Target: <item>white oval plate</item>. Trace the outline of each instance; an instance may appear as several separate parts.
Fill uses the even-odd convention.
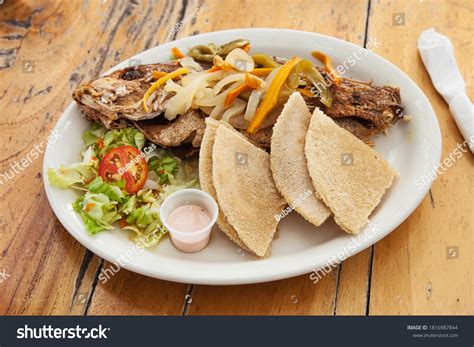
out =
[[[71,203],[77,198],[77,193],[71,190],[62,190],[50,186],[47,180],[47,169],[80,161],[79,154],[83,147],[81,134],[92,124],[81,115],[75,103],[71,103],[54,128],[61,137],[56,144],[49,146],[45,154],[43,168],[44,185],[50,203],[57,217],[74,238],[97,255],[111,262],[119,263],[128,270],[152,277],[179,282],[202,284],[241,284],[271,281],[308,273],[331,262],[340,261],[361,251],[383,238],[404,221],[419,204],[429,189],[429,185],[421,185],[420,177],[438,167],[441,151],[441,136],[435,113],[426,97],[420,89],[405,73],[389,62],[373,53],[360,51],[360,47],[342,40],[314,33],[279,29],[236,29],[198,35],[167,43],[131,57],[144,64],[169,61],[170,49],[175,46],[185,52],[194,45],[215,42],[221,44],[239,38],[245,38],[251,40],[252,52],[260,52],[288,58],[295,55],[311,59],[310,50],[321,50],[332,58],[334,67],[346,62],[346,66],[350,66],[348,59],[356,51],[360,58],[343,76],[365,81],[373,80],[376,85],[388,84],[400,87],[406,114],[413,115],[412,122],[399,121],[390,131],[388,135],[375,139],[376,150],[382,154],[399,173],[399,177],[370,218],[372,228],[366,228],[357,238],[342,232],[332,220],[317,229],[294,212],[282,220],[277,237],[272,244],[272,256],[262,260],[256,259],[240,249],[218,231],[214,229],[210,245],[200,253],[188,254],[176,251],[168,237],[153,249],[141,251],[130,241],[125,233],[119,230],[105,231],[93,236],[87,235],[80,218],[71,208]],[[114,67],[111,71],[129,66],[128,59]]]

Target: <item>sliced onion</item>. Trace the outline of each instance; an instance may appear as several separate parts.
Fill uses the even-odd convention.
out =
[[[213,88],[213,94],[216,95],[228,84],[233,82],[240,81],[245,81],[245,74],[233,74],[231,75],[226,77],[217,83]]]
[[[188,85],[189,84],[194,80],[204,78],[205,75],[206,77],[206,73],[204,72],[193,72],[186,75],[181,78],[181,85],[184,86]]]
[[[175,95],[171,98],[169,100],[166,105],[165,118],[171,121],[171,120],[175,119],[178,114],[184,114],[185,110],[186,98],[185,93],[181,92]]]
[[[195,97],[199,99],[205,98],[211,95],[212,95],[212,89],[208,88],[204,88],[200,89],[196,92]]]
[[[222,120],[229,122],[231,118],[237,115],[242,113],[245,109],[246,105],[246,102],[240,99],[236,99],[233,103],[233,106],[228,109],[224,112],[222,116]]]
[[[255,114],[262,95],[262,91],[256,90],[255,90],[251,92],[251,93],[248,101],[246,110],[244,115],[244,119],[248,121],[252,120]]]
[[[213,65],[219,67],[220,67],[224,65],[224,61],[222,57],[218,55],[215,55],[213,59]]]
[[[174,96],[169,100],[166,107],[165,116],[169,121],[175,119],[178,114],[184,114],[192,106],[195,95],[199,90],[205,88],[207,85],[204,74],[200,76],[202,77],[194,79]]]
[[[179,92],[183,90],[183,87],[180,85],[176,83],[172,80],[171,79],[167,81],[164,87],[164,90],[167,92]]]
[[[226,57],[225,62],[226,64],[231,66],[238,71],[249,72],[253,70],[255,65],[252,57],[246,52],[240,48],[236,48],[231,51]]]
[[[187,99],[186,104],[186,109],[190,108],[196,93],[200,90],[205,88],[207,85],[205,78],[201,78],[192,82],[192,83],[185,88],[186,90],[186,95]]]
[[[278,72],[280,68],[281,67],[273,69],[271,73],[269,74],[265,80],[266,84],[266,86],[265,90],[269,90],[268,89],[272,82]]]
[[[264,129],[270,127],[272,127],[277,120],[280,115],[283,108],[283,104],[282,106],[277,107],[269,113],[263,122],[260,128],[260,129]],[[229,122],[234,128],[244,130],[248,128],[249,123],[250,122],[245,119],[243,114],[240,114],[240,115],[232,117]]]
[[[204,93],[205,96],[207,97],[211,97],[215,96],[213,94],[212,88],[208,87],[203,89],[202,89]]]
[[[196,99],[196,104],[200,106],[215,106],[220,103],[222,103],[225,101],[226,95],[223,93],[213,97],[200,99]]]
[[[180,58],[179,62],[182,67],[185,67],[190,68],[198,72],[203,70],[203,68],[196,62],[195,62],[193,58],[189,56],[186,57],[181,59]]]
[[[224,103],[226,97],[229,92],[234,89],[243,84],[243,82],[236,82],[231,85],[230,85],[228,89],[221,93],[215,96],[207,98],[202,99],[198,99],[195,101],[197,105],[202,106],[215,106],[219,104],[220,103]]]
[[[224,103],[221,103],[214,107],[214,108],[210,114],[210,117],[215,119],[219,119],[222,117],[222,113],[224,112],[225,107]]]
[[[212,72],[210,73],[206,73],[207,75],[206,81],[211,81],[220,80],[231,74],[230,72],[221,70],[219,71]]]
[[[214,108],[210,107],[199,107],[204,113],[210,116]]]

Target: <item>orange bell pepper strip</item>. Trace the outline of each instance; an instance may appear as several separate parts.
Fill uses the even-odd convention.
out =
[[[250,74],[260,77],[266,76],[272,72],[274,68],[256,68],[251,71],[250,70]]]
[[[157,71],[153,71],[152,76],[153,74],[153,78],[158,79],[167,75],[168,74],[167,72]]]
[[[256,112],[254,116],[247,129],[247,133],[253,134],[257,132],[260,127],[267,116],[276,105],[280,93],[285,82],[293,69],[302,59],[298,57],[294,57],[280,67],[273,80],[269,87],[268,91],[260,106],[258,107]]]
[[[224,104],[225,108],[228,108],[241,93],[251,90],[251,88],[246,84],[242,84],[241,86],[237,87],[228,93],[225,100]]]
[[[206,71],[210,73],[215,72],[221,70],[222,68],[218,66],[213,65],[210,69],[209,69]]]
[[[230,106],[239,95],[244,92],[250,91],[254,89],[256,89],[260,87],[261,81],[258,79],[254,77],[254,78],[247,73],[246,72],[245,79],[245,83],[238,87],[228,93],[225,100],[224,105],[226,108]]]
[[[173,47],[171,50],[173,55],[178,59],[184,58],[185,56],[177,47]]]
[[[331,60],[328,56],[323,53],[319,51],[314,51],[311,53],[314,58],[320,61],[324,64],[326,70],[330,75],[335,84],[338,85],[340,84],[341,78],[336,72],[333,66],[332,65]]]
[[[159,79],[169,74],[169,72],[157,71],[153,71],[152,75],[154,79]],[[175,80],[177,79],[181,76],[176,76],[171,79]]]
[[[310,90],[301,88],[298,88],[297,91],[298,91],[303,95],[308,97],[312,97],[314,96],[312,92]]]

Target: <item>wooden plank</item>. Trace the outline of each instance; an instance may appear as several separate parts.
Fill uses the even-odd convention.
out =
[[[367,310],[369,282],[371,270],[372,248],[370,248],[346,260],[340,265],[337,293],[335,312],[336,315],[365,315]]]
[[[364,43],[365,26],[368,2],[364,0],[344,0],[340,1],[334,0],[327,1],[321,0],[301,0],[288,2],[284,0],[262,0],[258,1],[244,0],[216,0],[198,1],[188,1],[185,18],[190,19],[178,33],[178,38],[201,33],[237,28],[281,28],[302,30],[334,36],[360,45]],[[199,15],[193,16],[193,12]]]
[[[8,50],[0,62],[0,105],[3,112],[0,124],[2,152],[0,159],[0,173],[10,172],[10,165],[26,157],[35,145],[45,144],[47,136],[64,109],[71,102],[70,93],[79,82],[93,77],[126,58],[166,39],[169,29],[181,16],[182,8],[171,1],[141,3],[124,1],[110,2],[71,2],[65,3],[43,0],[32,6],[25,3],[9,1],[3,4],[0,14],[0,49]],[[9,277],[0,283],[0,314],[84,314],[89,304],[92,310],[100,306],[98,302],[90,303],[90,298],[94,293],[97,274],[103,263],[74,240],[55,218],[47,202],[41,180],[42,152],[26,168],[10,179],[4,179],[0,187],[0,271],[5,271]],[[186,285],[171,286],[158,280],[154,286],[156,297],[168,300],[162,312],[180,314],[183,306],[183,298],[175,298],[166,291],[187,290]],[[116,294],[105,291],[99,286],[96,293],[101,300],[108,301],[108,294],[116,298]],[[118,277],[131,289],[136,288],[136,279],[130,283],[125,271]],[[129,300],[138,294],[129,289],[130,295],[122,300]]]
[[[195,286],[188,309],[189,314],[318,314],[333,315],[335,308],[336,293],[339,278],[339,287],[344,289],[344,295],[337,298],[341,313],[365,314],[366,296],[368,270],[367,253],[363,253],[348,261],[347,271],[343,271],[339,277],[337,269],[314,285],[308,275],[271,283],[232,287]],[[200,8],[199,15],[177,34],[179,38],[197,33],[244,27],[274,27],[296,29],[332,35],[363,46],[365,35],[365,27],[368,3],[364,1],[298,1],[289,2],[280,0],[276,1],[205,1],[200,5],[193,2],[189,7]],[[361,282],[361,287],[354,288],[353,281]],[[222,15],[224,9],[228,13],[233,15]],[[358,266],[350,265],[355,261]],[[353,290],[356,295],[349,295]]]
[[[473,259],[473,186],[472,172],[474,161],[471,153],[466,153],[449,168],[440,175],[433,185],[431,196],[427,196],[411,217],[389,236],[375,246],[369,313],[374,315],[387,314],[472,314],[474,310],[472,265]],[[379,53],[397,65],[416,81],[431,101],[441,126],[443,145],[442,159],[447,158],[457,145],[464,141],[456,127],[447,106],[434,89],[420,59],[417,49],[417,40],[422,30],[435,26],[437,31],[449,37],[453,43],[459,67],[468,85],[468,92],[472,101],[474,95],[472,83],[473,78],[472,59],[473,50],[472,35],[472,14],[474,7],[472,1],[430,1],[424,0],[417,3],[412,1],[374,2],[368,32],[377,37],[382,43]],[[413,115],[420,118],[424,115]]]
[[[153,278],[147,277],[122,269],[113,276],[111,271],[105,272],[109,269],[115,270],[118,267],[106,261],[101,270],[104,275],[99,277],[99,282],[95,291],[89,307],[87,311],[87,315],[180,315],[184,309],[187,291],[187,286],[183,284],[158,280]]]
[[[0,62],[1,70],[0,104],[3,112],[0,127],[2,148],[0,197],[0,268],[10,276],[1,283],[0,310],[1,314],[70,314],[81,313],[81,308],[74,305],[75,293],[92,282],[95,261],[91,261],[82,268],[80,280],[78,274],[85,251],[61,226],[50,209],[43,189],[41,176],[42,156],[46,143],[46,139],[59,114],[57,110],[63,109],[69,101],[68,83],[70,71],[65,60],[53,61],[54,52],[68,47],[61,38],[68,24],[59,22],[55,28],[45,26],[51,18],[61,18],[67,11],[60,13],[49,1],[32,8],[16,1],[3,4],[0,16],[0,31],[9,37],[1,43],[10,46],[7,59]],[[11,167],[23,159],[26,164],[26,168]],[[72,5],[69,9],[71,17],[75,11]],[[29,154],[36,149],[36,156]],[[44,34],[49,38],[39,38]]]
[[[194,291],[188,301],[188,315],[334,315],[334,303],[337,281],[337,269],[320,280],[317,284],[313,284],[308,275],[273,282],[249,285],[233,286],[194,286]]]

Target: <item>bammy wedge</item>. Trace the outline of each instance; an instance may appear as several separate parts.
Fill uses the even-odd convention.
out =
[[[255,254],[262,257],[267,255],[278,224],[276,217],[286,204],[274,184],[270,168],[270,157],[268,153],[258,148],[234,131],[220,123],[216,132],[212,156],[212,178],[220,208],[230,225],[234,228],[242,242]]]
[[[210,117],[206,118],[206,129],[202,141],[199,156],[199,176],[201,188],[212,196],[217,201],[216,192],[212,180],[212,153],[216,132],[220,122]],[[218,216],[217,223],[220,229],[235,243],[240,247],[248,251],[249,250],[241,240],[240,240],[238,235],[234,228],[229,224],[224,214],[220,211]]]
[[[316,226],[320,225],[330,216],[331,212],[318,197],[308,171],[305,155],[305,139],[311,118],[311,114],[308,109],[300,93],[293,93],[288,100],[273,129],[273,133],[271,143],[271,169],[276,186],[281,194],[292,208],[293,208],[308,221]]]
[[[368,217],[379,203],[385,192],[391,185],[396,173],[382,157],[370,147],[349,132],[340,127],[320,110],[316,108],[312,116],[308,132],[306,136],[305,153],[307,160],[309,172],[314,186],[324,202],[334,214],[335,221],[342,229],[349,233],[358,234],[363,227],[368,223]]]

